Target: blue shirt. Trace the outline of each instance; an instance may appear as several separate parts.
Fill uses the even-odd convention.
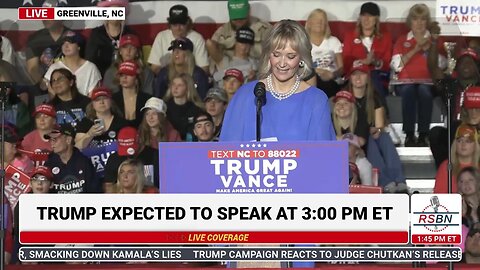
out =
[[[279,141],[299,141],[336,140],[334,129],[332,124],[330,108],[326,94],[322,91],[315,87],[311,87],[301,92],[295,94],[283,100],[279,100],[272,96],[271,92],[267,91],[266,96],[266,104],[262,109],[262,114],[261,135],[262,139],[275,138]],[[228,105],[223,124],[220,137],[220,141],[252,141],[256,139],[256,110],[255,97],[253,93],[254,86],[259,81],[252,81],[239,88]]]

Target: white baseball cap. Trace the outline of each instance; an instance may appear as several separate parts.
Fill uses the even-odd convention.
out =
[[[143,108],[141,108],[141,112],[142,111],[146,109],[152,109],[156,110],[156,111],[164,114],[165,115],[166,115],[167,107],[166,103],[161,99],[156,97],[150,97],[152,98],[148,99]]]

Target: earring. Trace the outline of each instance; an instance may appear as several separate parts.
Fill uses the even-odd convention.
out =
[[[305,63],[302,59],[299,63],[299,67],[302,68],[305,66]]]

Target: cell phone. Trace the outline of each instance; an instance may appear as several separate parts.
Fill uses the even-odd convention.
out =
[[[100,126],[105,127],[105,124],[103,119],[95,119],[94,122],[94,124],[98,125],[97,124]]]

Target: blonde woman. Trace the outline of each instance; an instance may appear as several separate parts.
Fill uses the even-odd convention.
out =
[[[352,93],[344,90],[343,91],[339,91],[333,99],[333,103],[332,118],[333,124],[338,141],[343,137],[343,135],[348,133],[352,133],[358,136],[358,142],[361,148],[365,145],[368,138],[368,125],[363,121],[359,122],[357,109],[355,103],[355,98]]]
[[[332,97],[340,90],[340,86],[338,85],[336,80],[342,76],[343,74],[342,44],[336,37],[331,35],[331,33],[326,12],[321,9],[315,9],[309,15],[305,25],[306,30],[312,45],[311,55],[312,53],[313,66],[318,77],[317,80],[317,88],[321,89],[326,93],[328,97]]]
[[[343,42],[344,45],[343,50],[344,70],[346,74],[350,74],[351,68],[357,64],[367,65],[371,72],[370,74],[376,90],[382,97],[388,94],[382,85],[385,80],[385,74],[390,71],[389,62],[390,64],[392,49],[392,39],[389,32],[381,32],[380,25],[380,9],[378,5],[372,2],[362,4],[357,22],[356,27],[353,31],[346,33]]]
[[[146,180],[144,173],[144,167],[142,162],[136,159],[127,159],[121,163],[118,169],[118,177],[115,190],[115,193],[158,193],[158,191],[155,187],[149,186],[145,186]]]
[[[462,124],[456,129],[455,139],[451,149],[452,155],[452,192],[458,192],[456,176],[465,167],[471,166],[478,168],[480,153],[480,146],[478,141],[479,137],[476,128],[467,124]],[[448,181],[447,172],[448,160],[444,160],[441,164],[438,169],[435,182],[434,193],[447,193],[448,189],[447,185]]]
[[[428,146],[428,135],[430,127],[433,104],[433,84],[427,63],[427,53],[431,46],[440,46],[440,44],[432,44],[430,33],[428,29],[431,23],[431,19],[429,9],[425,4],[416,4],[410,8],[406,23],[410,30],[407,34],[399,37],[396,42],[393,51],[393,56],[391,62],[391,68],[396,74],[396,80],[391,83],[396,85],[395,91],[397,95],[402,97],[402,108],[403,130],[406,135],[405,146],[410,147],[424,147]],[[419,134],[418,139],[415,136],[415,125],[418,120],[418,125],[417,129]],[[439,66],[445,67],[445,61],[439,61]]]
[[[168,50],[172,52],[172,56],[168,65],[160,69],[155,80],[154,85],[153,96],[162,98],[166,93],[168,88],[171,84],[173,78],[179,74],[185,73],[191,75],[194,81],[195,89],[202,99],[205,97],[210,85],[209,86],[208,76],[202,68],[196,65],[193,53],[194,49],[192,41],[187,38],[179,38],[172,41]]]
[[[175,129],[180,133],[182,140],[190,141],[194,138],[192,136],[193,118],[197,112],[203,109],[203,103],[195,89],[194,80],[189,74],[184,73],[175,76],[171,82],[171,85],[165,95],[164,100],[169,108],[167,112],[167,118],[172,124]]]

